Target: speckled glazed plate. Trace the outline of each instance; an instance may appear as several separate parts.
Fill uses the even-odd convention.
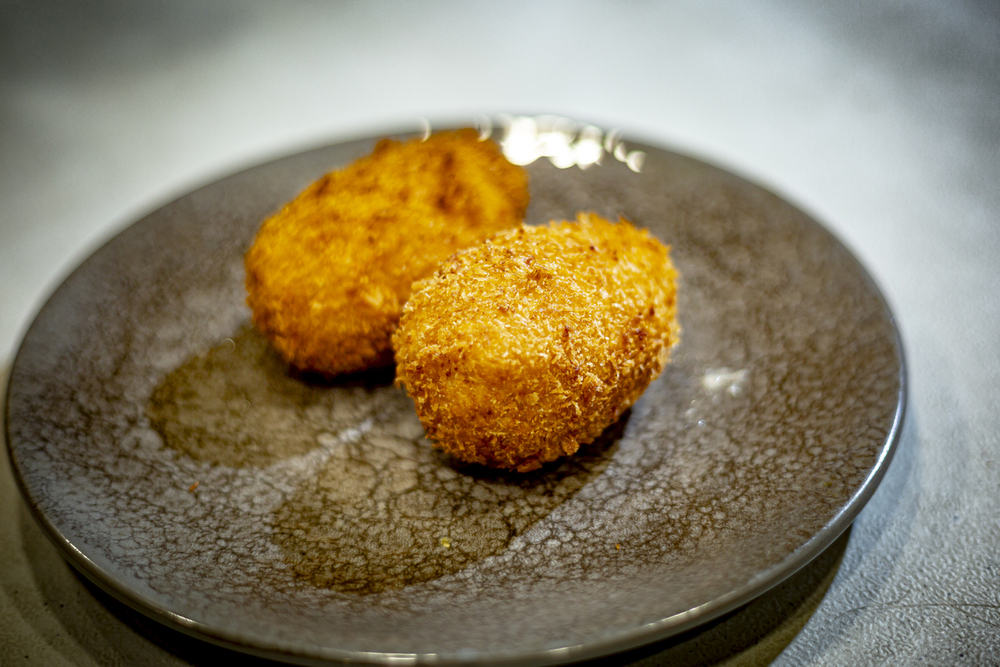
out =
[[[673,362],[626,415],[577,456],[523,476],[458,465],[429,446],[407,395],[391,385],[391,369],[325,383],[291,374],[248,325],[241,258],[262,220],[316,177],[370,151],[375,138],[346,142],[271,162],[198,189],[140,220],[97,251],[55,292],[30,328],[13,365],[7,399],[7,442],[28,506],[75,567],[124,601],[165,624],[240,650],[296,662],[556,663],[609,654],[680,632],[743,604],[806,564],[843,531],[872,494],[894,450],[904,406],[904,361],[891,314],[870,277],[846,249],[808,216],[762,188],[699,161],[566,121],[508,118],[505,149],[531,172],[530,224],[583,211],[628,218],[670,244],[682,278],[679,309],[684,335]]]

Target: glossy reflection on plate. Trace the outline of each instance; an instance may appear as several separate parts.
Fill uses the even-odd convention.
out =
[[[52,296],[27,334],[11,372],[7,405],[9,448],[28,504],[74,565],[130,605],[168,624],[225,645],[290,661],[545,663],[583,659],[633,647],[690,628],[750,600],[809,561],[844,530],[870,496],[885,470],[897,437],[904,403],[903,361],[891,314],[866,272],[842,245],[801,211],[751,183],[701,162],[566,119],[508,117],[482,124],[531,175],[530,224],[592,211],[609,218],[624,216],[670,245],[681,279],[679,313],[684,334],[671,364],[624,417],[577,455],[523,476],[461,465],[429,446],[408,398],[385,370],[328,381],[292,373],[248,324],[241,259],[261,221],[318,176],[370,151],[378,137],[333,145],[256,167],[199,189],[135,223],[88,259]]]

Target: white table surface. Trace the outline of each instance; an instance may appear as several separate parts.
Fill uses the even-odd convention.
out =
[[[712,627],[656,647],[646,664],[911,665],[999,665],[1000,657],[1000,5],[986,0],[859,2],[823,9],[796,2],[316,3],[113,1],[83,3],[0,0],[0,369],[6,369],[34,312],[67,273],[124,225],[197,185],[280,154],[426,119],[449,120],[502,112],[552,113],[585,120],[714,161],[777,191],[828,225],[866,264],[895,310],[909,360],[910,397],[904,434],[885,481],[848,534],[817,562],[781,588]],[[184,664],[217,661],[226,652],[165,632],[92,591],[73,575],[24,512],[5,460],[0,466],[0,664],[50,665]]]

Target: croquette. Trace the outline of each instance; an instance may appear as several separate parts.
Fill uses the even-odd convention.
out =
[[[671,348],[678,342],[680,330],[676,318],[677,273],[670,260],[669,247],[624,220],[613,223],[594,215],[580,214],[575,222],[553,222],[541,227],[524,226],[501,233],[446,260],[434,276],[417,284],[393,338],[398,380],[414,400],[421,422],[436,445],[461,460],[526,472],[567,454],[590,442],[629,408],[668,362]]]
[[[477,131],[466,129],[408,141],[382,140],[369,155],[316,181],[275,215],[264,222],[245,257],[247,298],[255,325],[290,364],[302,370],[334,375],[387,365],[392,362],[391,338],[414,281],[431,275],[441,261],[458,250],[521,223],[528,203],[526,171],[508,162],[493,140],[480,140]]]

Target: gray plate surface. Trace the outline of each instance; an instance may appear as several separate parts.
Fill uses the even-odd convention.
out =
[[[343,143],[270,162],[196,190],[133,224],[90,257],[49,299],[25,337],[11,372],[7,400],[8,442],[16,476],[35,516],[76,567],[125,602],[162,622],[227,646],[288,661],[551,663],[604,655],[683,631],[747,602],[809,562],[843,531],[872,494],[895,447],[905,401],[903,353],[890,311],[867,273],[839,242],[801,211],[754,184],[691,158],[627,140],[627,149],[645,154],[638,172],[608,154],[599,165],[558,169],[546,159],[532,162],[529,223],[573,217],[580,209],[629,219],[671,245],[681,275],[680,312],[683,336],[672,363],[626,416],[577,456],[527,475],[506,475],[458,465],[429,446],[406,394],[391,385],[391,370],[325,383],[292,375],[248,325],[241,258],[261,221],[310,182],[372,149],[375,138]]]

